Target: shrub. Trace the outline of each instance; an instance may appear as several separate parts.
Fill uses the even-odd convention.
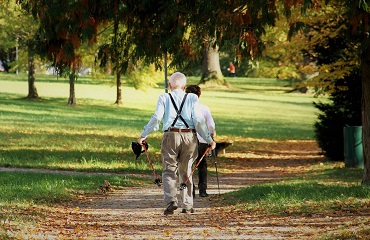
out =
[[[336,80],[334,89],[329,98],[332,103],[314,103],[315,107],[321,111],[318,115],[318,120],[314,123],[315,132],[315,136],[320,148],[323,150],[325,155],[330,159],[336,161],[344,160],[344,149],[343,128],[346,126],[361,126],[361,79],[358,68],[352,74],[345,78],[337,81]]]

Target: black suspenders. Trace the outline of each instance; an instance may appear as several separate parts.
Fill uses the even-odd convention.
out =
[[[186,93],[183,99],[181,104],[180,109],[178,109],[174,100],[171,94],[169,93],[170,98],[175,109],[177,113],[177,115],[172,124],[171,127],[175,127],[174,126],[178,119],[179,118],[183,121],[187,128],[189,128],[189,126],[181,115],[181,112],[187,96],[189,94],[187,93]]]

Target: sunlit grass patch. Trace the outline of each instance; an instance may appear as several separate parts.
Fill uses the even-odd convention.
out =
[[[234,192],[228,193],[223,196],[224,202],[234,206],[239,209],[260,214],[285,215],[301,215],[324,214],[328,215],[340,212],[365,212],[370,213],[370,187],[365,185],[361,185],[359,179],[361,179],[362,169],[336,168],[326,166],[321,171],[313,170],[305,174],[301,177],[272,183],[265,183],[253,186]]]
[[[2,191],[0,191],[0,199],[2,199],[2,203],[23,203],[23,202],[47,204],[60,203],[72,199],[76,196],[76,192],[91,193],[99,189],[99,185],[103,185],[104,180],[108,180],[112,186],[121,187],[125,187],[145,183],[148,178],[140,178],[133,176],[132,177],[117,175],[86,174],[76,173],[59,173],[25,172],[12,171],[8,172],[2,172],[0,176],[0,183],[2,187]]]

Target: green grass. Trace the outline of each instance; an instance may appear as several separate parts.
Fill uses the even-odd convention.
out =
[[[237,136],[244,137],[276,139],[313,139],[313,126],[316,116],[316,111],[312,104],[315,99],[310,95],[285,93],[291,88],[285,86],[286,82],[262,79],[258,80],[243,78],[237,78],[229,80],[232,85],[230,89],[220,89],[214,88],[204,89],[201,98],[201,102],[209,106],[215,119],[219,134],[233,137]],[[129,86],[123,85],[123,109],[117,110],[113,105],[115,98],[115,86],[76,84],[76,95],[79,108],[71,113],[80,112],[84,114],[83,110],[90,107],[99,105],[106,108],[104,112],[98,111],[87,114],[96,116],[92,121],[98,118],[105,118],[103,114],[116,115],[112,120],[113,124],[117,118],[125,117],[133,111],[134,118],[129,120],[144,120],[133,124],[139,129],[142,129],[142,123],[147,121],[153,112],[159,94],[165,92],[160,88],[145,91],[135,90]],[[68,95],[68,84],[56,83],[37,83],[39,95],[48,103],[55,101],[55,97],[61,100],[50,111],[63,105],[63,96],[66,103]],[[19,81],[6,81],[4,85],[3,91],[13,94],[20,94],[23,87],[24,97],[27,93],[27,85]],[[13,98],[9,97],[6,103],[13,107]],[[28,107],[22,104],[15,103],[17,108]],[[197,79],[191,78],[189,83],[196,83]],[[45,104],[39,103],[42,109]],[[135,116],[138,110],[140,115]],[[79,117],[75,120],[79,122]]]
[[[136,90],[129,86],[123,85],[123,106],[119,107],[113,104],[115,100],[115,88],[103,81],[99,84],[93,79],[93,84],[80,83],[76,84],[77,107],[66,106],[69,84],[60,82],[53,76],[37,75],[36,85],[41,99],[32,101],[24,99],[26,88],[25,75],[0,74],[1,87],[0,94],[0,166],[56,169],[82,171],[97,171],[127,173],[152,173],[146,159],[142,157],[135,161],[131,148],[131,142],[136,141],[143,127],[147,123],[155,108],[158,95],[164,92],[161,88],[144,91]],[[315,110],[312,104],[313,99],[310,95],[286,93],[286,82],[270,79],[229,78],[230,88],[205,88],[200,100],[211,108],[216,124],[219,140],[233,140],[235,149],[242,149],[244,142],[237,140],[243,138],[261,138],[281,140],[288,139],[312,139]],[[161,136],[161,131],[150,135],[148,139],[151,158],[157,169],[161,168],[159,151]],[[196,83],[198,79],[194,77],[188,79],[190,84]]]
[[[361,184],[360,180],[364,170],[360,168],[343,168],[343,164],[336,162],[328,162],[324,164],[310,166],[308,172],[299,177],[294,178],[277,182],[261,184],[224,194],[225,202],[231,205],[237,205],[237,207],[245,210],[258,212],[262,206],[269,206],[268,209],[263,209],[263,211],[273,215],[318,214],[328,211],[344,210],[359,212],[368,208],[370,201],[370,187]]]
[[[60,203],[74,198],[77,192],[81,193],[95,191],[99,189],[99,186],[104,185],[104,180],[108,180],[112,186],[131,186],[149,179],[145,178],[130,177],[115,175],[84,174],[52,173],[22,172],[2,172],[0,176],[0,183],[2,187],[2,191],[0,193],[1,204],[5,206],[14,202],[32,204],[51,204]]]
[[[325,166],[311,167],[309,172],[300,177],[277,182],[259,184],[236,191],[227,193],[222,196],[223,200],[222,205],[230,205],[232,210],[236,209],[247,212],[249,214],[275,216],[297,216],[310,217],[315,215],[325,217],[335,217],[342,214],[350,216],[355,215],[363,216],[357,226],[357,229],[344,227],[334,232],[329,232],[322,237],[322,239],[361,239],[365,236],[369,236],[370,232],[370,219],[367,217],[370,212],[370,186],[362,185],[359,181],[362,177],[363,169],[355,168],[345,168],[339,167],[340,163],[330,162],[325,164]],[[348,221],[352,222],[351,216]]]
[[[66,88],[64,95],[68,92],[68,84],[37,82],[37,87],[44,90],[44,94],[40,94],[41,100],[33,101],[25,100],[19,91],[25,82],[11,80],[3,82],[5,86],[0,96],[0,141],[5,144],[0,144],[0,166],[27,167],[58,169],[72,169],[78,171],[102,171],[128,173],[151,172],[144,157],[134,162],[130,143],[135,141],[152,114],[159,94],[163,93],[163,89],[153,89],[146,92],[133,89],[127,86],[123,86],[124,103],[121,108],[114,105],[114,88],[106,85],[88,85],[84,84],[76,86],[77,107],[66,106],[66,98],[56,97],[61,95],[61,89]],[[239,138],[294,139],[313,139],[313,125],[315,118],[315,110],[312,104],[313,98],[308,95],[285,93],[284,82],[269,79],[256,79],[234,78],[229,81],[239,88],[221,89],[205,89],[200,100],[211,108],[216,123],[219,139],[232,140]],[[160,168],[159,152],[161,133],[157,132],[151,135],[148,141],[152,150],[151,155],[156,167]],[[275,91],[265,91],[268,86]],[[240,145],[235,141],[234,145],[237,149]],[[112,101],[108,101],[108,96],[112,97]],[[195,77],[189,82],[196,82]]]
[[[67,106],[68,92],[68,81],[50,76],[37,76],[36,84],[41,100],[30,100],[23,99],[27,94],[27,84],[25,75],[18,76],[5,74],[0,74],[0,166],[68,170],[72,170],[76,173],[71,175],[59,174],[20,172],[1,172],[0,181],[3,189],[0,195],[0,219],[13,218],[23,218],[23,210],[28,212],[31,206],[41,206],[45,204],[56,204],[76,198],[76,192],[93,193],[105,178],[113,185],[123,187],[150,183],[151,169],[145,156],[141,156],[136,161],[131,149],[131,142],[136,141],[143,127],[147,123],[155,108],[158,95],[164,92],[163,87],[144,91],[136,90],[124,83],[122,88],[123,98],[123,107],[114,106],[116,88],[113,81],[100,81],[82,78],[76,84],[77,107]],[[315,99],[309,94],[287,93],[290,88],[286,86],[286,82],[270,79],[227,78],[231,88],[221,88],[210,86],[204,88],[200,101],[210,107],[215,120],[219,141],[233,141],[230,151],[245,151],[254,140],[265,139],[278,141],[283,140],[299,140],[314,139],[313,125],[316,119],[316,111],[312,104]],[[359,185],[354,179],[361,179],[361,170],[353,169],[339,169],[333,164],[321,169],[314,169],[304,177],[281,182],[258,185],[225,195],[226,203],[251,212],[271,214],[307,214],[312,211],[335,211],[342,208],[351,210],[363,208],[370,196],[368,188]],[[161,167],[160,158],[160,141],[162,135],[160,131],[148,137],[150,157],[159,175]],[[132,177],[137,173],[144,174],[148,177],[138,178]],[[189,84],[197,83],[198,78],[190,77]],[[93,172],[104,172],[109,174],[102,176]],[[229,161],[222,156],[219,163]],[[87,172],[90,174],[77,174],[80,172]],[[2,234],[0,225],[0,239]]]

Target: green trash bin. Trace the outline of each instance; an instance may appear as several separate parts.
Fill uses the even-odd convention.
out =
[[[343,128],[344,142],[344,151],[345,163],[345,167],[364,167],[363,153],[362,138],[362,126],[347,126]]]

